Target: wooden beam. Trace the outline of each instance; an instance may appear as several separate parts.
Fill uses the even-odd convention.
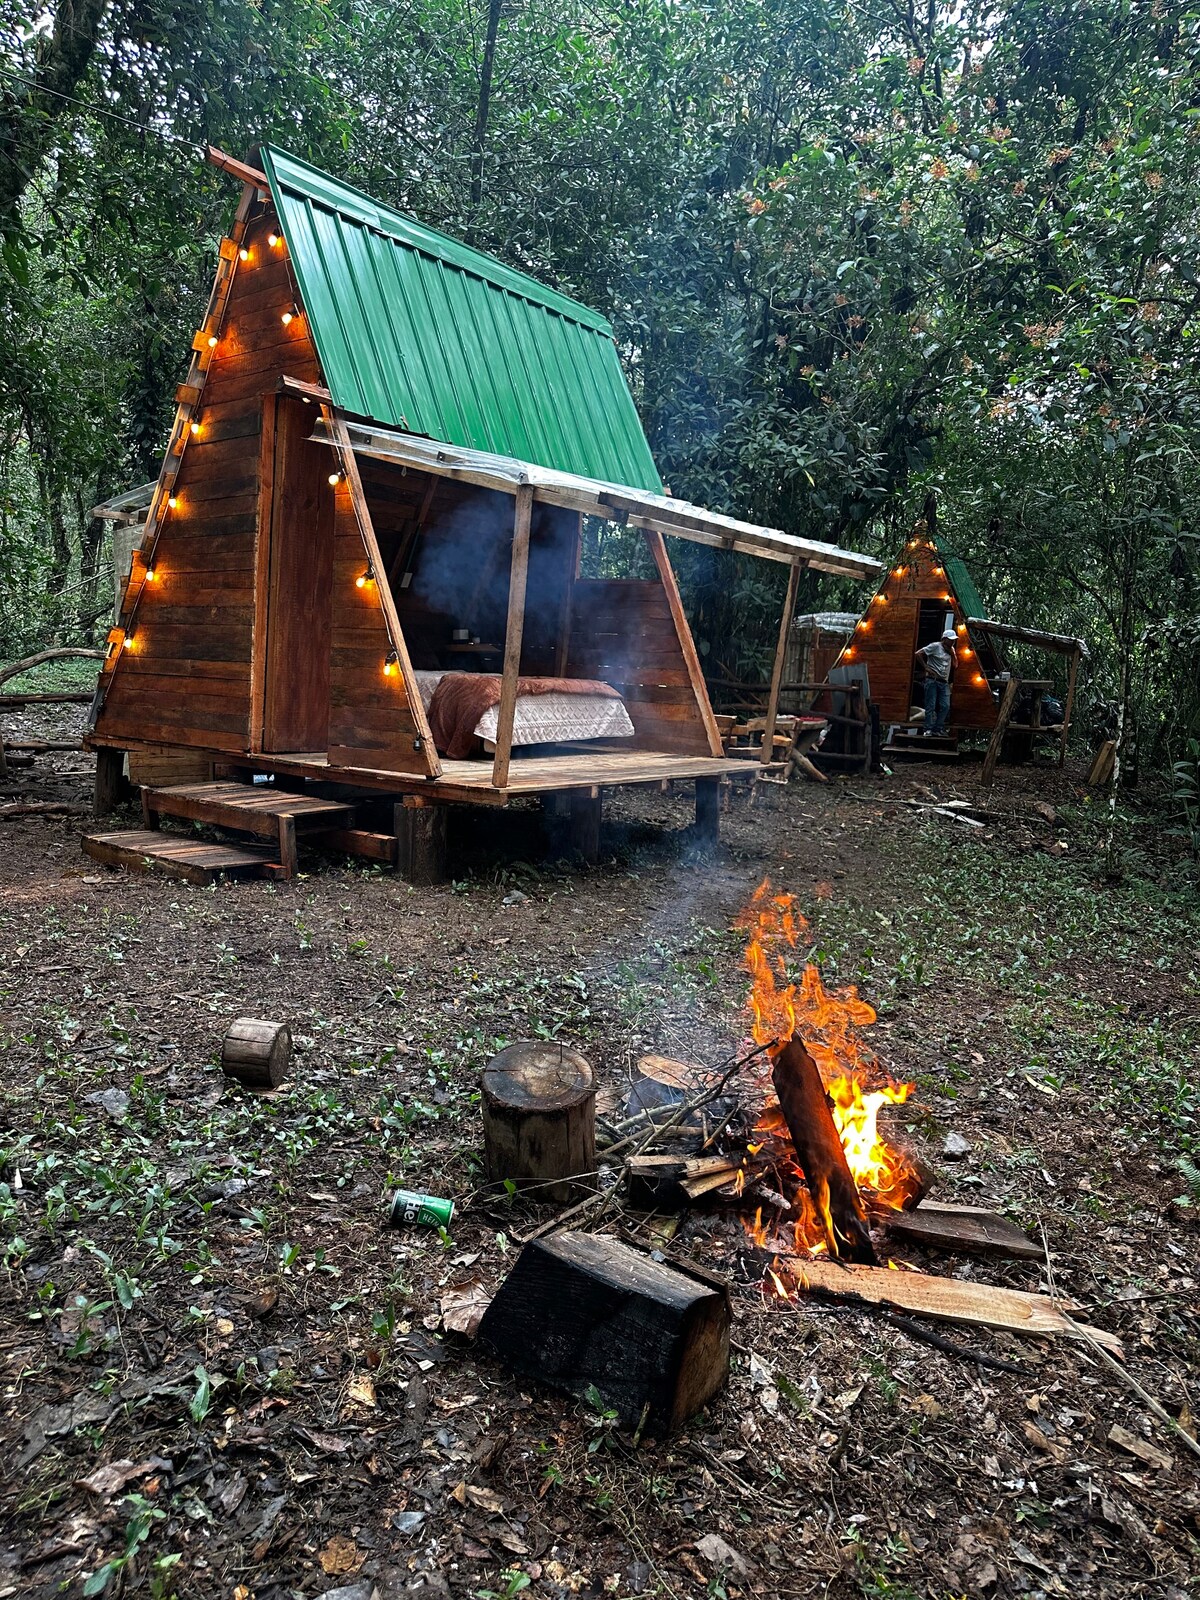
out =
[[[529,485],[521,485],[516,492],[514,531],[511,561],[501,694],[498,710],[496,743],[492,779],[494,787],[502,790],[507,786],[511,754],[523,634],[533,494]]]
[[[664,589],[693,692],[708,742],[710,755],[716,757],[724,754],[724,745],[714,717],[698,656],[686,617],[672,567],[666,551],[662,533],[655,530],[646,530],[645,536]]]
[[[250,699],[248,730],[248,751],[262,751],[265,709],[266,661],[269,580],[273,501],[277,397],[270,394],[263,396],[260,433],[260,457],[254,549],[254,603],[251,624]]]
[[[766,765],[773,757],[773,744],[782,678],[788,641],[797,599],[800,569],[799,564],[793,564],[789,573],[769,691],[762,741],[762,762]]]
[[[443,769],[431,733],[423,702],[417,686],[409,654],[382,558],[353,449],[344,422],[331,406],[323,406],[322,411],[332,439],[339,450],[340,460],[369,565],[376,578],[375,586],[389,639],[396,656],[427,773],[431,777],[439,777]]]
[[[1063,767],[1065,763],[1070,724],[1073,711],[1078,672],[1082,652],[1078,649],[1072,653],[1068,670],[1068,681],[1062,727],[1059,743],[1058,766]]]
[[[265,173],[242,162],[209,144],[206,149],[206,161],[211,165],[236,177],[245,184],[253,185],[264,190],[269,190],[268,180]]]
[[[1009,678],[1002,697],[996,721],[985,757],[981,775],[981,786],[988,789],[992,784],[1004,736],[1011,719],[1021,681],[1016,675]]]

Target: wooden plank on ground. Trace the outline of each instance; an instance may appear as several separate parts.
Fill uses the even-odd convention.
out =
[[[986,1208],[924,1202],[913,1211],[888,1213],[883,1223],[889,1232],[913,1242],[937,1248],[1021,1259],[1037,1260],[1043,1258],[1042,1246],[1029,1239],[1010,1219]]]
[[[265,876],[274,852],[264,848],[218,844],[167,835],[151,830],[129,830],[121,832],[86,836],[81,840],[84,853],[96,861],[136,871],[155,872],[201,885],[211,884],[219,877],[254,877]]]
[[[1112,1355],[1123,1357],[1123,1348],[1117,1336],[1087,1324],[1085,1335],[1048,1296],[931,1275],[822,1260],[786,1256],[779,1258],[802,1290],[852,1301],[856,1300],[941,1321],[970,1324],[1040,1337],[1091,1338]],[[1075,1309],[1064,1301],[1064,1310]]]

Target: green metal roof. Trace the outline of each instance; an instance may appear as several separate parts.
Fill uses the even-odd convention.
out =
[[[662,486],[619,361],[610,325],[603,317],[502,263],[408,218],[276,148],[263,146],[261,156],[326,384],[338,409],[433,439],[635,488],[659,491]]]
[[[980,596],[965,566],[959,557],[942,552],[942,559],[947,578],[963,612],[967,617],[988,618],[988,613]]]

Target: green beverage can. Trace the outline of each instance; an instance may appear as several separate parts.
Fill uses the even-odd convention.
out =
[[[450,1200],[406,1190],[399,1190],[394,1193],[390,1206],[390,1224],[395,1227],[412,1226],[435,1228],[448,1228],[454,1216],[455,1204]]]

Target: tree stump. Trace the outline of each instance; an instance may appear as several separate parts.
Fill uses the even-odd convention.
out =
[[[562,1204],[570,1200],[575,1190],[594,1187],[595,1162],[594,1081],[591,1066],[579,1052],[551,1042],[525,1041],[510,1046],[491,1061],[483,1072],[483,1119],[487,1178],[495,1184],[509,1179],[524,1187],[536,1186],[536,1198]]]
[[[227,1031],[222,1047],[222,1069],[226,1076],[234,1079],[246,1087],[275,1089],[282,1080],[289,1065],[291,1053],[291,1035],[287,1025],[264,1020],[242,1018],[235,1021]]]
[[[727,1378],[731,1316],[727,1292],[698,1276],[657,1262],[613,1238],[566,1231],[528,1243],[483,1315],[478,1337],[516,1372],[582,1397],[593,1387],[627,1426],[643,1425],[657,1438],[679,1427],[719,1390]]]

